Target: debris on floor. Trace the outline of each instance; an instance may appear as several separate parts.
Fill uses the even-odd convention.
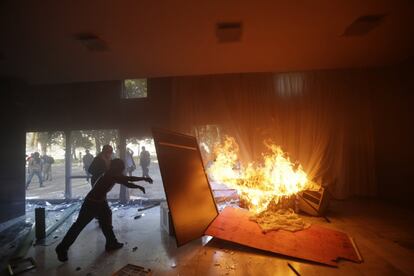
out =
[[[36,263],[32,257],[28,257],[30,258],[21,258],[15,259],[11,261],[10,262],[7,268],[9,275],[14,275],[27,271],[31,270],[35,268],[36,268]]]
[[[141,211],[142,211],[150,209],[160,205],[159,201],[158,203],[155,203],[144,207],[138,208],[139,213]]]
[[[152,273],[151,269],[146,268],[139,266],[131,264],[128,264],[122,268],[111,275],[114,276],[148,276],[152,275]]]
[[[136,246],[132,248],[132,252],[134,252],[139,248]]]

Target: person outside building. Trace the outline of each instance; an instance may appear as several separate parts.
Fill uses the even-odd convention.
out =
[[[118,242],[113,231],[112,220],[112,214],[106,198],[107,194],[113,187],[117,183],[125,186],[129,188],[138,188],[145,194],[145,189],[138,185],[132,183],[129,181],[145,181],[151,183],[153,182],[151,178],[143,177],[131,177],[123,175],[122,174],[125,168],[124,162],[120,159],[115,159],[111,161],[110,169],[106,172],[97,181],[90,192],[87,195],[83,203],[76,221],[70,228],[63,239],[55,249],[58,259],[63,262],[68,260],[68,256],[67,253],[69,248],[74,242],[80,233],[91,220],[95,217],[97,217],[100,223],[102,231],[106,239],[105,251],[115,250],[123,247],[123,243]]]
[[[30,175],[31,173],[31,169],[29,165],[31,159],[32,160],[34,157],[34,153],[31,153],[28,157],[26,154],[26,161],[28,166],[27,167],[27,174]]]
[[[150,153],[146,150],[145,146],[142,146],[142,150],[140,154],[140,165],[142,169],[142,176],[145,177],[149,177],[149,168],[148,168],[150,164]]]
[[[46,154],[44,154],[41,159],[42,159],[43,165],[43,180],[46,181],[52,181],[52,164],[54,163],[54,159],[53,157]]]
[[[136,165],[134,160],[133,157],[134,152],[129,148],[127,148],[126,151],[125,161],[126,165],[126,171],[129,176],[132,176],[132,172],[136,169]]]
[[[91,183],[92,187],[93,187],[99,177],[103,175],[107,170],[109,170],[113,154],[113,150],[112,146],[108,145],[104,145],[101,152],[94,158],[88,169],[88,171],[91,175]]]
[[[28,165],[28,169],[30,173],[29,172],[28,178],[26,184],[26,190],[30,184],[33,177],[35,174],[38,178],[40,187],[44,187],[43,183],[42,172],[43,165],[40,156],[39,152],[35,152],[32,158],[30,158]]]
[[[82,159],[83,165],[83,169],[85,170],[86,176],[86,182],[89,182],[91,175],[88,170],[89,170],[89,168],[92,163],[94,158],[92,154],[91,155],[89,150],[87,150],[86,149],[85,154]]]

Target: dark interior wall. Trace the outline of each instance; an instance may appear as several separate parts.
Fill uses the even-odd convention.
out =
[[[48,85],[30,86],[26,92],[25,113],[26,130],[30,131],[51,130],[101,129],[114,128],[120,129],[128,135],[140,136],[151,135],[150,130],[152,126],[166,126],[169,122],[169,105],[170,97],[168,79],[159,78],[148,80],[149,97],[145,99],[121,99],[121,81],[117,81]]]
[[[25,110],[24,114],[27,130],[39,131],[40,130],[53,130],[74,129],[96,127],[96,128],[116,126],[117,115],[119,114],[119,103],[120,99],[116,96],[120,86],[119,82],[97,82],[95,83],[83,83],[59,85],[46,85],[30,86],[25,92]]]
[[[398,67],[388,69],[378,80],[379,84],[381,88],[378,93],[373,95],[374,126],[375,136],[375,145],[376,177],[380,196],[385,199],[407,206],[413,206],[411,202],[414,191],[414,112],[414,68],[413,64],[405,64]]]
[[[25,187],[24,183],[25,179],[25,137],[22,113],[21,101],[19,92],[24,88],[24,84],[15,80],[0,80],[0,96],[1,94],[0,107],[1,132],[0,139],[0,223],[19,216],[24,215],[25,209]]]

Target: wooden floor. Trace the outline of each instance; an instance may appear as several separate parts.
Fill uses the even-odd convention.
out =
[[[330,214],[331,225],[318,218],[312,220],[312,222],[344,231],[354,237],[364,259],[364,263],[358,264],[340,260],[339,268],[334,268],[288,258],[205,237],[177,249],[174,240],[160,228],[159,207],[144,211],[146,215],[139,219],[133,219],[137,213],[136,208],[114,210],[113,216],[115,231],[119,240],[126,243],[125,247],[113,253],[105,253],[104,248],[104,238],[96,222],[91,222],[70,249],[68,263],[60,263],[56,258],[54,250],[56,244],[32,247],[28,254],[36,260],[38,268],[22,275],[109,275],[129,263],[151,268],[155,275],[295,275],[288,266],[288,262],[302,275],[414,275],[414,218],[410,211],[373,200],[353,200],[332,203]]]

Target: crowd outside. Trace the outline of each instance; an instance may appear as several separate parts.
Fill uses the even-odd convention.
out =
[[[44,187],[44,181],[52,181],[52,165],[55,161],[53,157],[46,154],[40,156],[39,152],[35,152],[28,156],[26,160],[27,164],[27,173],[28,175],[26,183],[26,189],[28,188],[34,176],[38,178],[40,187]]]
[[[81,167],[82,165],[86,176],[86,182],[92,185],[96,182],[99,177],[109,169],[111,160],[115,158],[115,154],[111,145],[105,145],[100,153],[98,153],[95,158],[88,149],[85,150],[85,154],[79,153],[79,157],[83,158],[79,160]],[[52,156],[46,154],[40,155],[39,152],[35,152],[26,157],[27,167],[27,175],[26,188],[27,190],[34,176],[38,177],[40,187],[44,187],[45,181],[52,181],[52,165],[56,162]],[[143,145],[139,154],[139,164],[142,170],[142,177],[149,177],[149,168],[151,161],[151,155]],[[125,171],[128,176],[132,176],[134,171],[137,169],[134,157],[134,151],[127,146],[125,158]]]

